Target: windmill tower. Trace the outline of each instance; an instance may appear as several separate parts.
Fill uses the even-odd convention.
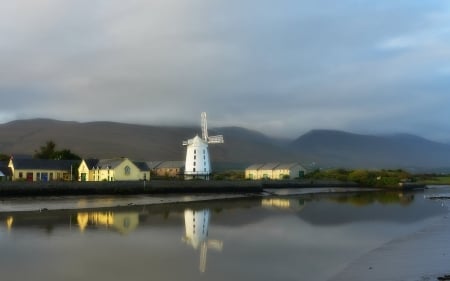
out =
[[[201,139],[198,135],[193,138],[186,141],[183,141],[183,145],[188,147],[187,148],[185,166],[185,170],[184,174],[186,179],[196,179],[194,178],[209,179],[211,172],[211,166],[208,149],[208,144],[216,144],[224,142],[222,135],[212,136],[208,136],[207,121],[206,113],[204,111],[201,115],[201,121],[202,135]]]

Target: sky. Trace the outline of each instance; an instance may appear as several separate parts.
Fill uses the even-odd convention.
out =
[[[277,1],[259,0],[39,0],[0,0],[0,124],[18,119],[41,118],[76,121],[111,121],[155,125],[200,125],[200,112],[208,112],[208,127],[241,126],[273,136],[294,138],[312,129],[332,129],[374,134],[409,133],[420,135],[430,139],[450,142],[450,1],[442,0],[281,0]]]

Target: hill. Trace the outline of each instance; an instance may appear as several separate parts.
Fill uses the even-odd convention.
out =
[[[313,130],[292,142],[290,146],[296,153],[303,156],[306,161],[319,161],[320,166],[341,167],[356,168],[360,167],[377,169],[384,168],[392,168],[425,169],[446,167],[450,167],[450,145],[434,142],[417,136],[406,134],[402,134],[379,136],[362,135],[338,131],[324,130]]]
[[[225,144],[210,146],[212,159],[216,167],[227,168],[231,167],[242,168],[249,164],[264,162],[287,162],[296,161],[308,165],[315,163],[317,167],[372,168],[416,168],[435,169],[450,166],[450,145],[434,142],[417,136],[404,134],[381,136],[364,135],[330,130],[313,130],[292,141],[279,140],[254,131],[238,127],[223,127],[210,130],[210,134],[224,134]],[[108,158],[122,156],[138,160],[184,160],[185,152],[182,141],[201,133],[200,127],[185,127],[153,126],[107,122],[92,122],[84,123],[60,121],[45,119],[32,119],[15,121],[0,125],[0,153],[9,154],[32,154],[48,140],[54,141],[59,149],[66,148],[85,158]]]
[[[0,153],[11,154],[32,154],[48,140],[54,141],[58,148],[66,148],[85,158],[108,158],[122,156],[138,160],[184,160],[185,154],[185,149],[182,145],[182,141],[191,138],[197,134],[201,134],[200,128],[137,125],[109,122],[92,122],[86,123],[70,122],[42,119],[15,121],[0,125]],[[225,144],[210,145],[213,162],[221,162],[225,165],[233,165],[244,166],[250,163],[270,161],[297,160],[289,152],[280,147],[277,141],[257,132],[237,127],[226,127],[210,130],[210,134],[224,134]]]

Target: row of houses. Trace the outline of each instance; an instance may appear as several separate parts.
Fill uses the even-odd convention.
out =
[[[307,169],[298,163],[264,163],[260,164],[255,164],[248,167],[245,171],[245,178],[250,180],[269,179],[273,180],[301,178],[307,173]]]
[[[184,169],[184,161],[153,161],[149,162],[139,161],[133,161],[127,158],[99,159],[67,160],[56,160],[36,159],[29,157],[23,158],[11,158],[8,163],[0,163],[0,180],[7,181],[40,181],[44,182],[53,181],[123,181],[150,180],[151,177],[179,177],[183,175]]]
[[[125,181],[148,180],[151,178],[172,178],[183,177],[185,161],[134,161],[127,158],[99,159],[67,160],[49,160],[29,158],[11,158],[7,165],[0,165],[0,180],[27,181],[39,181],[43,182],[52,181]],[[275,180],[282,179],[292,179],[302,177],[307,171],[303,166],[298,163],[265,163],[250,165],[245,171],[245,178],[250,180],[269,179]]]

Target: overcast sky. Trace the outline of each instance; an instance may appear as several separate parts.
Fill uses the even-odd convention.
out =
[[[424,0],[278,0],[126,0],[0,0],[0,123],[36,117],[78,121],[114,121],[145,124],[200,125],[200,113],[206,110],[210,127],[227,126],[241,126],[284,137],[296,137],[314,128],[336,129],[360,133],[387,133],[402,132],[418,134],[436,140],[450,141],[450,1]]]

